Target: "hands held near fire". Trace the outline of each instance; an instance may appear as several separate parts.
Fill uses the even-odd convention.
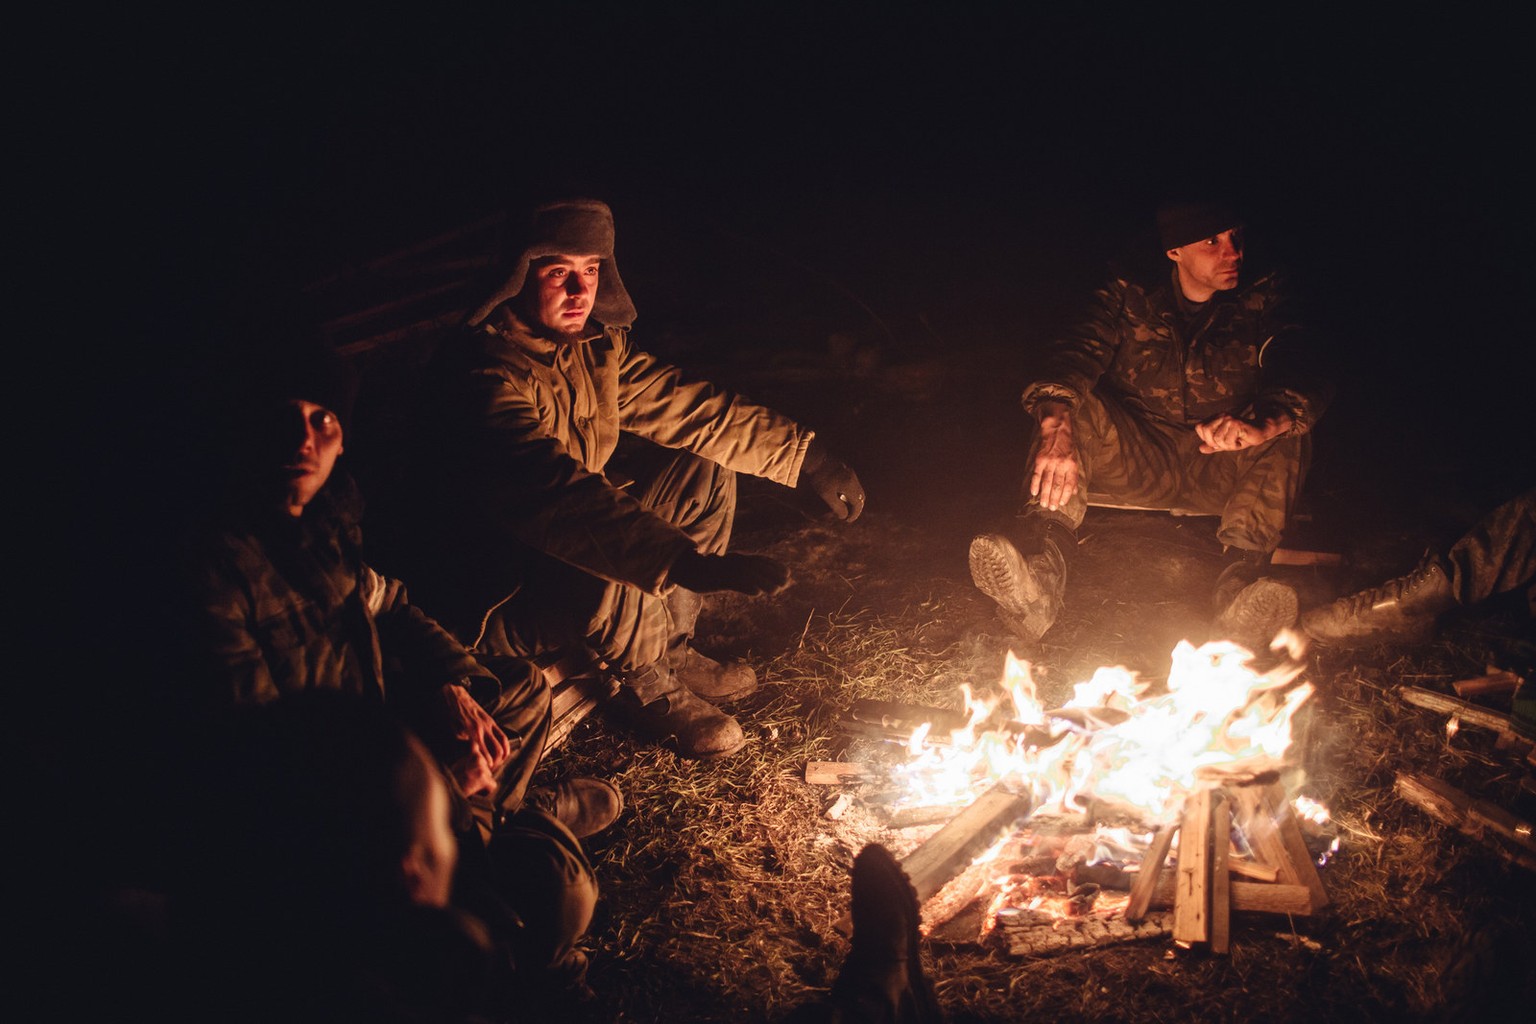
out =
[[[1038,499],[1043,507],[1050,510],[1060,509],[1077,490],[1080,476],[1079,464],[1074,442],[1071,408],[1065,401],[1044,400],[1034,410],[1042,434],[1030,481],[1030,495]]]
[[[731,553],[716,555],[708,555],[693,551],[685,551],[673,564],[668,574],[668,582],[699,593],[727,590],[754,596],[777,594],[787,587],[790,577],[788,568],[773,558],[759,555]]]
[[[1283,411],[1251,422],[1222,414],[1197,425],[1195,430],[1202,443],[1199,451],[1204,454],[1241,450],[1254,447],[1290,430],[1293,424],[1291,416]]]
[[[854,471],[843,461],[829,454],[819,440],[813,439],[806,452],[801,469],[801,480],[819,496],[839,519],[850,523],[858,519],[865,505],[865,491]]]
[[[442,688],[443,708],[448,735],[469,747],[461,756],[447,764],[448,771],[466,795],[493,790],[496,784],[495,774],[510,758],[514,750],[512,743],[496,721],[474,700],[466,686],[449,685]]]

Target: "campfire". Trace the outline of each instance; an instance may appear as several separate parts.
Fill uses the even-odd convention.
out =
[[[895,829],[938,828],[902,860],[924,906],[924,930],[953,939],[1001,943],[1016,956],[1169,934],[1181,946],[1227,952],[1232,911],[1310,915],[1328,902],[1317,868],[1333,850],[1326,809],[1298,793],[1303,778],[1293,746],[1293,719],[1314,691],[1301,677],[1300,639],[1286,632],[1273,645],[1278,664],[1260,672],[1250,651],[1228,642],[1177,645],[1162,693],[1123,668],[1101,668],[1062,706],[1047,710],[1039,700],[1030,664],[1008,654],[1000,686],[984,697],[962,686],[963,711],[868,700],[856,702],[841,723],[844,732],[874,742],[887,756],[879,763],[815,762],[807,768],[807,782],[860,782],[860,799]]]

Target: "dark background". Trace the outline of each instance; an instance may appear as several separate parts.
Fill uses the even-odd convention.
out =
[[[1323,10],[1166,8],[1128,13],[1023,14],[999,4],[564,5],[508,12],[445,7],[429,16],[294,8],[66,16],[22,33],[19,166],[30,175],[16,194],[36,285],[21,300],[37,313],[42,372],[17,375],[23,399],[51,405],[24,503],[45,532],[42,619],[57,625],[82,599],[92,616],[104,577],[132,589],[154,557],[162,515],[201,485],[194,460],[218,386],[221,330],[298,284],[490,213],[569,193],[602,196],[618,213],[620,263],[640,310],[640,340],[807,307],[829,312],[815,331],[784,333],[782,346],[823,346],[829,326],[921,315],[954,350],[1017,338],[1021,353],[1086,298],[1108,258],[1144,234],[1157,201],[1216,190],[1238,197],[1250,215],[1250,261],[1287,266],[1311,295],[1314,323],[1335,339],[1343,370],[1339,398],[1318,436],[1327,472],[1402,488],[1409,515],[1417,496],[1464,495],[1468,507],[1487,506],[1529,481],[1530,197],[1524,156],[1531,77],[1513,23],[1471,10],[1345,16]]]

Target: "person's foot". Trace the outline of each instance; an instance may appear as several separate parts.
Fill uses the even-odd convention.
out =
[[[692,692],[663,664],[641,671],[643,681],[639,687],[624,683],[610,703],[620,718],[637,731],[652,738],[672,743],[682,756],[703,759],[722,757],[736,752],[745,745],[745,736],[738,722]]]
[[[1450,578],[1437,560],[1427,560],[1411,573],[1311,610],[1300,616],[1301,630],[1314,642],[1325,646],[1352,647],[1383,641],[1422,642],[1432,634],[1437,617],[1457,604]]]
[[[845,1012],[845,1019],[876,1020],[922,1024],[943,1020],[934,991],[923,970],[920,953],[920,906],[909,878],[889,851],[877,844],[869,844],[858,854],[853,865],[851,911],[853,927],[850,951],[829,996],[833,1006]]]
[[[998,604],[1000,620],[1029,641],[1038,640],[1054,623],[1062,610],[1069,548],[1076,543],[1069,530],[1053,527],[1029,532],[1018,530],[983,533],[972,539],[969,552],[969,567],[975,586]]]
[[[1296,623],[1299,606],[1297,596],[1293,588],[1264,574],[1268,560],[1267,553],[1247,551],[1234,551],[1216,581],[1213,598],[1214,617],[1212,631],[1213,639],[1229,640],[1256,653],[1265,651],[1280,631]]]
[[[757,678],[753,669],[743,661],[733,659],[723,663],[697,651],[687,641],[675,645],[668,653],[668,663],[674,675],[695,695],[711,702],[718,703],[740,699],[754,692],[757,686]]]
[[[564,825],[578,838],[585,838],[606,829],[618,818],[624,807],[622,796],[617,787],[607,781],[588,777],[571,777],[551,785],[531,788],[527,794],[526,803],[546,812]]]

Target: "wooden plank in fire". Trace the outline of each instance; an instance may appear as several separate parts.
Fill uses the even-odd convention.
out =
[[[1248,882],[1232,880],[1229,887],[1230,906],[1233,911],[1283,914],[1295,916],[1308,916],[1314,912],[1311,892],[1304,886],[1279,883]],[[1166,875],[1159,882],[1151,898],[1150,906],[1160,908],[1171,907],[1175,904],[1177,879]]]
[[[1209,941],[1211,933],[1211,894],[1210,890],[1213,798],[1211,790],[1203,789],[1188,797],[1180,827],[1180,838],[1176,864],[1176,894],[1172,935],[1175,942],[1183,944],[1203,943]]]
[[[994,785],[959,813],[901,862],[915,889],[920,903],[927,900],[996,842],[1007,829],[1031,811],[1030,797],[1014,793],[1000,785]]]
[[[1213,794],[1211,848],[1210,883],[1210,951],[1215,954],[1229,953],[1231,904],[1230,899],[1231,880],[1228,871],[1232,819],[1231,802],[1222,790]]]
[[[1088,917],[1043,924],[1028,925],[1003,915],[999,916],[997,928],[1006,942],[1007,952],[1014,957],[1042,956],[1064,951],[1167,936],[1172,929],[1173,913],[1159,912],[1134,922],[1121,917]]]
[[[1155,831],[1148,853],[1144,858],[1136,880],[1132,887],[1130,900],[1125,917],[1134,922],[1145,917],[1150,906],[1169,852],[1174,834],[1177,830],[1177,826],[1164,826]]]
[[[1231,787],[1228,791],[1235,804],[1235,819],[1259,863],[1276,869],[1279,884],[1302,885],[1311,895],[1313,905],[1308,913],[1327,905],[1328,899],[1291,806],[1279,785]]]

